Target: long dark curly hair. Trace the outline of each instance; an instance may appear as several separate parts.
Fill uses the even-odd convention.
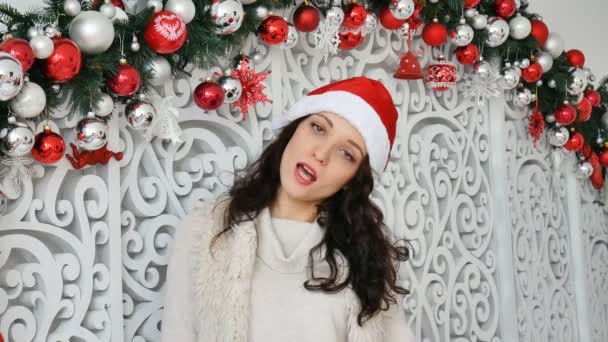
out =
[[[361,304],[361,310],[358,315],[358,325],[362,324],[381,310],[387,310],[391,303],[396,304],[395,294],[406,295],[411,292],[397,284],[399,263],[409,259],[409,252],[404,239],[391,243],[386,227],[383,222],[383,213],[370,199],[374,182],[368,158],[366,157],[358,171],[346,187],[325,200],[318,206],[319,214],[319,224],[325,228],[326,233],[322,241],[311,250],[308,258],[314,271],[314,261],[313,254],[325,244],[326,250],[325,258],[330,268],[330,276],[317,278],[314,274],[302,285],[309,290],[336,293],[351,285]],[[233,225],[255,219],[263,208],[270,206],[275,199],[280,183],[279,167],[283,153],[288,143],[304,117],[294,121],[285,127],[278,136],[263,152],[259,159],[252,164],[244,176],[237,179],[229,192],[229,203],[224,214],[224,228],[212,239],[211,246],[223,234],[229,231]],[[348,263],[348,273],[341,283],[336,252],[342,253]]]

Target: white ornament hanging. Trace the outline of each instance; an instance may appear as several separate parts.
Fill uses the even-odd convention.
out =
[[[314,41],[314,47],[322,51],[325,63],[327,59],[330,54],[334,55],[337,53],[340,42],[339,33],[339,24],[335,25],[332,21],[326,19],[320,22],[319,26],[313,35]]]
[[[152,124],[144,133],[145,138],[149,141],[156,137],[164,140],[168,140],[173,144],[177,144],[183,141],[181,138],[182,130],[178,122],[179,113],[173,102],[175,98],[172,96],[162,98],[158,96],[152,96],[151,100],[154,107],[157,108],[157,116],[152,123]]]

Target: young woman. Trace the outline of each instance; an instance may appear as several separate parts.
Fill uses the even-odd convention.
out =
[[[409,291],[398,285],[398,265],[408,259],[408,249],[393,240],[383,223],[383,214],[370,200],[373,184],[372,171],[382,172],[386,165],[394,139],[398,115],[389,92],[380,82],[362,76],[323,86],[305,96],[273,124],[280,133],[248,171],[244,178],[237,180],[227,195],[201,204],[177,227],[175,243],[167,274],[166,301],[161,331],[164,342],[383,342],[414,342],[400,303]]]

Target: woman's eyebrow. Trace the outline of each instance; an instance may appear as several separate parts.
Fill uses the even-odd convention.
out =
[[[362,148],[355,142],[353,140],[349,139],[347,141],[356,148],[358,149],[361,154],[361,156],[364,156],[365,155]]]
[[[316,115],[317,115],[325,119],[329,125],[329,126],[333,128],[333,122],[328,118],[324,115],[322,114],[317,113]]]

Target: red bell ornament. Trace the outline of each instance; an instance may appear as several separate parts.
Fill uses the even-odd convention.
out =
[[[395,72],[394,77],[399,79],[414,80],[421,79],[425,77],[422,73],[422,69],[418,60],[414,54],[410,50],[408,52],[402,55],[400,62],[399,70]]]

